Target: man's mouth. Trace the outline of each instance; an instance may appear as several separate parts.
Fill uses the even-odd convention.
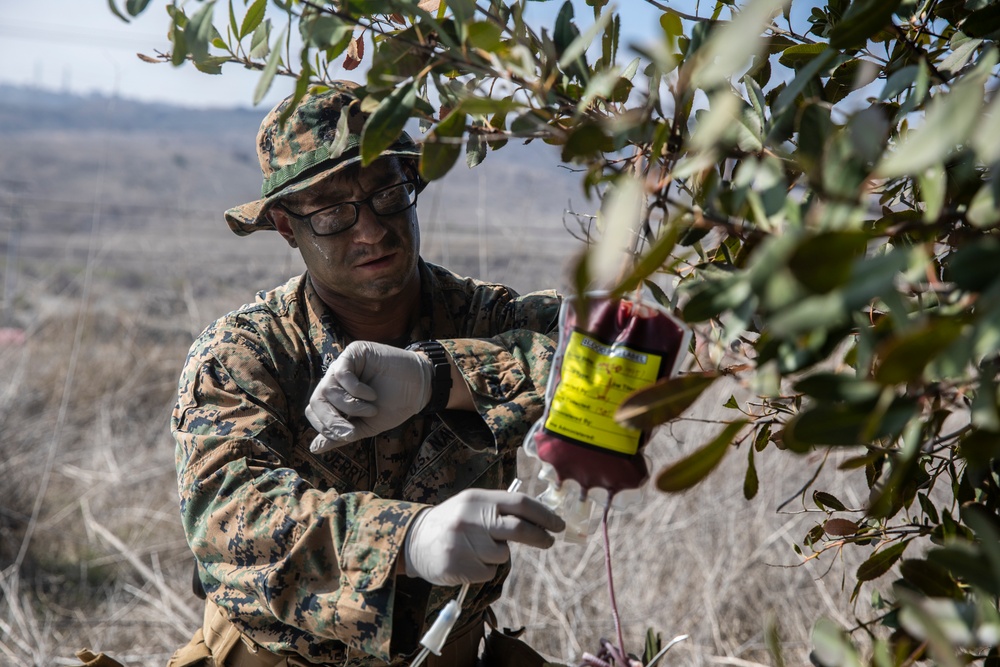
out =
[[[378,268],[386,264],[390,263],[395,255],[395,252],[389,252],[389,253],[373,258],[367,259],[355,265],[358,268]]]

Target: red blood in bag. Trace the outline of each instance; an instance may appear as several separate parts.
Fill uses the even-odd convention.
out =
[[[614,411],[627,394],[672,373],[687,338],[687,330],[659,309],[630,301],[594,298],[589,301],[585,324],[581,327],[571,303],[564,317],[559,350],[551,371],[557,384],[543,415],[541,428],[535,429],[534,440],[539,458],[553,466],[561,482],[572,478],[585,490],[602,486],[611,496],[620,491],[637,488],[645,482],[649,473],[642,451],[650,433],[624,428],[613,421]]]

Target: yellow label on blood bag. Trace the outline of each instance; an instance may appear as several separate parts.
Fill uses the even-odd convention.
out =
[[[627,395],[656,381],[662,361],[662,356],[635,350],[622,345],[607,345],[578,331],[573,331],[564,351],[559,384],[555,391],[544,426],[547,431],[591,446],[633,456],[638,450],[642,431],[621,426],[614,419],[614,413]]]

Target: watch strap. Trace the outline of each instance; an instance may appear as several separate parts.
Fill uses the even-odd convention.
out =
[[[430,360],[432,365],[431,397],[429,403],[418,413],[424,415],[434,414],[443,410],[447,407],[452,387],[451,368],[447,352],[439,342],[434,340],[415,342],[408,346],[406,350],[423,352]]]

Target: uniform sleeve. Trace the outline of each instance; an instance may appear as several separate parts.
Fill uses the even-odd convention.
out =
[[[181,377],[178,402],[172,418],[183,525],[209,595],[245,633],[269,650],[291,649],[309,657],[317,639],[336,640],[388,661],[396,582],[394,568],[408,524],[424,505],[378,498],[371,493],[341,493],[335,488],[316,490],[288,465],[294,440],[286,403],[265,345],[250,331],[209,329],[193,347]]]
[[[530,427],[543,414],[545,389],[558,337],[558,315],[560,300],[555,292],[548,291],[519,296],[507,289],[479,291],[474,301],[464,328],[468,337],[440,341],[452,357],[471,390],[476,409],[486,427],[477,430],[469,429],[469,422],[459,414],[445,413],[441,417],[454,430],[464,430],[463,439],[479,440],[473,446],[483,447],[488,446],[503,450],[519,446]]]

